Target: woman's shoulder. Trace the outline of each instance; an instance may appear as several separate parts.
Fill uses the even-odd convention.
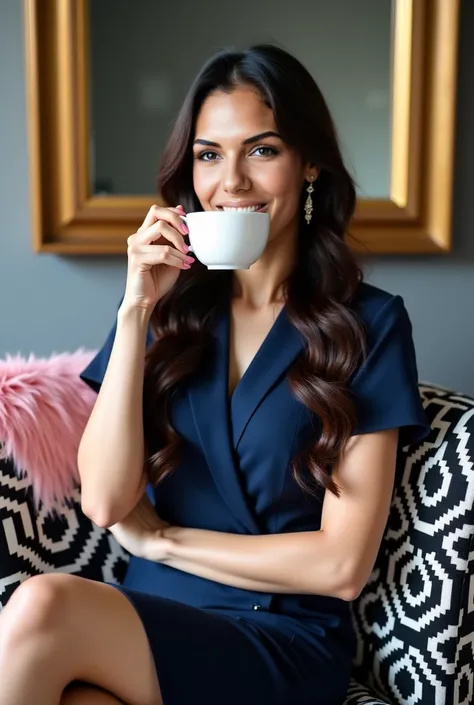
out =
[[[422,405],[419,391],[417,362],[412,333],[412,325],[402,297],[366,283],[361,283],[353,301],[353,310],[366,326],[367,346],[365,359],[352,376],[350,387],[357,404],[358,418],[356,434],[369,433],[391,428],[400,428],[400,445],[404,446],[421,441],[429,433],[430,427]]]
[[[392,317],[407,316],[403,298],[398,294],[394,294],[371,284],[361,281],[352,302],[351,307],[357,315],[369,329],[372,328],[387,317]]]

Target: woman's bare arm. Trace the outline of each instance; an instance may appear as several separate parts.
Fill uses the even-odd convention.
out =
[[[244,589],[285,593],[300,593],[326,595],[351,601],[357,597],[365,585],[373,568],[387,521],[394,482],[398,441],[398,429],[393,429],[353,437],[333,474],[335,480],[341,488],[340,499],[326,491],[320,530],[285,534],[249,535],[230,534],[191,528],[167,527],[156,532],[156,537],[147,543],[147,551],[144,557],[201,577]]]
[[[143,472],[144,458],[144,439],[142,401],[146,338],[150,312],[144,309],[129,306],[119,309],[115,339],[105,376],[95,404],[81,440],[78,453],[78,465],[82,488],[82,510],[98,526],[108,526],[120,520],[130,512],[143,494],[146,484],[146,478]]]

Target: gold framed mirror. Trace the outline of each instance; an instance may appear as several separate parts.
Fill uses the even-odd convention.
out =
[[[96,11],[98,0],[24,0],[26,49],[28,118],[33,238],[34,251],[64,254],[125,254],[126,238],[138,228],[151,204],[159,201],[158,196],[146,193],[126,194],[112,192],[103,181],[91,179],[94,160],[99,150],[92,142],[100,131],[93,122],[91,77],[95,70],[91,41],[92,34],[91,17]],[[387,103],[386,124],[388,161],[386,195],[359,194],[351,231],[353,247],[366,253],[441,253],[450,252],[459,0],[374,0],[390,14],[390,34],[387,38],[387,102],[379,92],[370,93],[371,110]],[[165,99],[156,89],[156,75],[152,83],[144,81],[141,92],[154,107]],[[350,7],[368,10],[371,0],[350,0]],[[379,144],[375,141],[366,145],[368,155],[375,153]],[[129,3],[132,12],[137,12],[138,3]],[[302,27],[308,18],[302,17]],[[193,65],[191,74],[199,67]]]

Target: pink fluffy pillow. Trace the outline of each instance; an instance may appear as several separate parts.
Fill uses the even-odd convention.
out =
[[[14,356],[8,355],[5,360],[0,360],[0,444],[3,443],[2,456],[11,457],[19,474],[25,477],[32,488],[36,502],[42,501],[47,509],[57,508],[70,497],[78,483],[77,456],[79,442],[97,395],[78,377],[95,354],[82,348],[73,353],[56,354],[47,359],[37,358],[32,354],[26,359],[18,355]]]

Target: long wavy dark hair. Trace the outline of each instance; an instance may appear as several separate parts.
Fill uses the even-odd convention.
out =
[[[289,370],[288,379],[293,395],[321,420],[321,436],[291,461],[295,478],[302,488],[310,491],[326,489],[339,496],[340,490],[332,476],[334,466],[356,425],[356,411],[347,383],[365,356],[365,331],[350,304],[363,276],[352,251],[344,241],[356,201],[354,183],[343,163],[334,124],[325,100],[310,73],[290,54],[273,45],[259,45],[244,51],[223,50],[207,61],[194,81],[179,112],[163,155],[157,186],[168,205],[182,204],[187,212],[203,210],[193,187],[193,162],[192,147],[197,116],[203,103],[210,94],[217,91],[230,92],[240,85],[253,86],[273,112],[277,129],[285,142],[299,153],[303,161],[316,165],[321,170],[314,185],[312,221],[308,226],[304,219],[305,188],[301,191],[298,256],[295,268],[285,283],[286,314],[306,340],[306,350]],[[208,357],[213,343],[213,327],[221,305],[229,305],[232,289],[232,272],[209,270],[197,261],[189,271],[183,271],[171,291],[157,304],[150,322],[157,339],[147,354],[144,385],[144,426],[146,449],[146,470],[155,485],[177,467],[182,441],[170,422],[169,408],[172,395],[185,380],[197,372]]]

